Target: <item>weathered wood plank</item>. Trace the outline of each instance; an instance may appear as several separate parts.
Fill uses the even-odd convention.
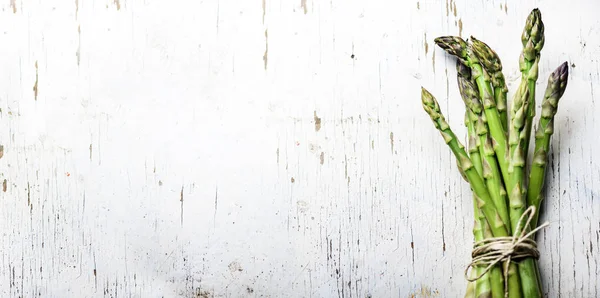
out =
[[[462,112],[454,77],[454,62],[433,45],[433,37],[444,34],[474,35],[488,42],[502,56],[509,88],[513,91],[518,81],[519,38],[525,17],[534,6],[541,8],[546,25],[546,45],[542,53],[539,86],[543,89],[547,75],[564,60],[571,62],[569,87],[558,111],[543,218],[552,224],[540,233],[541,265],[545,290],[551,297],[597,297],[600,244],[600,166],[594,151],[600,145],[597,101],[600,85],[598,4],[594,0],[537,2],[475,1],[218,1],[4,1],[0,6],[0,110],[0,181],[4,182],[0,196],[0,293],[2,297],[292,297],[455,297],[467,286],[462,274],[470,254],[472,219],[470,191],[456,171],[455,162],[420,107],[419,94],[421,84],[437,95],[451,124],[462,134]]]

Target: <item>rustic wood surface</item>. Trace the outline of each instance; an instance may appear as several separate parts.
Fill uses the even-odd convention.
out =
[[[600,164],[593,152],[600,146],[597,97],[600,92],[600,3],[595,0],[563,1],[458,1],[446,0],[390,1],[242,0],[232,1],[82,0],[58,1],[3,0],[0,13],[0,229],[0,297],[459,297],[466,286],[462,273],[470,258],[472,215],[470,189],[455,169],[455,161],[420,106],[420,85],[436,94],[451,125],[462,134],[463,108],[456,88],[454,62],[433,44],[433,37],[448,34],[479,37],[497,50],[503,60],[511,96],[519,81],[518,60],[521,30],[529,10],[540,7],[546,26],[546,42],[541,59],[539,88],[545,88],[547,75],[565,59],[570,63],[570,83],[558,110],[543,218],[552,224],[540,233],[541,267],[545,292],[549,297],[598,297],[600,263]]]

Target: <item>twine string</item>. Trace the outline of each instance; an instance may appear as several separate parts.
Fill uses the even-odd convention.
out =
[[[529,257],[539,259],[540,255],[536,242],[531,237],[538,231],[549,225],[548,221],[527,233],[527,229],[534,217],[536,210],[535,206],[530,206],[519,219],[513,236],[497,237],[485,239],[481,241],[476,242],[472,251],[472,260],[465,270],[465,278],[470,282],[476,281],[486,274],[496,265],[501,262],[504,262],[504,275],[505,297],[508,297],[508,274],[509,264],[514,260],[520,260]],[[477,276],[473,277],[469,277],[469,272],[473,267],[487,265],[483,271]]]

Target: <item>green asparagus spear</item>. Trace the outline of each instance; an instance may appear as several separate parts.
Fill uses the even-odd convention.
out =
[[[509,174],[509,178],[506,182],[509,198],[511,227],[513,227],[512,233],[516,235],[519,231],[514,230],[519,220],[526,209],[526,205],[524,201],[524,193],[523,176],[525,164],[525,159],[524,144],[527,143],[526,136],[526,129],[525,127],[528,109],[530,103],[529,92],[526,88],[523,90],[518,90],[513,102],[511,112],[511,120],[509,126],[509,166],[508,170]]]
[[[509,141],[514,141],[516,136],[518,139],[525,138],[520,147],[516,148],[516,153],[512,152],[511,171],[507,186],[511,203],[511,210],[517,211],[514,215],[511,211],[511,221],[515,222],[513,217],[520,213],[516,210],[524,210],[524,202],[525,190],[523,187],[524,183],[522,171],[517,168],[515,173],[515,164],[523,164],[521,168],[526,167],[526,157],[528,150],[532,124],[535,113],[535,86],[538,76],[538,65],[540,58],[540,52],[544,44],[544,26],[541,18],[541,14],[538,9],[534,9],[527,18],[526,24],[521,38],[523,45],[523,50],[519,60],[520,68],[522,75],[521,83],[513,100],[513,104],[526,93],[528,98],[528,107],[523,111],[524,115],[524,136],[520,135],[511,135]],[[523,290],[525,297],[541,297],[541,285],[538,278],[536,269],[537,263],[534,259],[529,258],[522,261],[519,265],[519,271],[521,278]],[[520,208],[519,204],[523,204],[523,208]],[[518,110],[513,106],[513,111]],[[511,130],[510,134],[515,134]],[[514,234],[519,231],[513,231]],[[530,227],[523,227],[527,229]]]
[[[536,7],[528,16],[521,38],[523,46],[523,50],[519,60],[520,69],[522,74],[521,84],[526,86],[529,92],[529,106],[526,119],[526,140],[523,149],[527,156],[528,151],[533,119],[535,115],[535,87],[538,76],[538,65],[540,58],[540,53],[545,41],[544,32],[544,26],[540,11]]]
[[[551,137],[554,131],[554,117],[557,111],[558,103],[565,91],[568,80],[568,65],[565,61],[550,75],[542,104],[541,116],[539,122],[535,135],[535,146],[533,160],[530,173],[527,195],[527,201],[529,206],[535,206],[537,211],[534,218],[531,223],[532,228],[536,228],[539,216],[540,205],[543,199],[542,193],[542,189],[544,182],[547,158]]]
[[[500,59],[496,52],[491,49],[488,45],[481,41],[471,37],[471,42],[473,54],[477,56],[483,67],[490,76],[491,78],[491,83],[494,88],[494,97],[496,104],[504,129],[507,130],[507,95],[508,89],[505,82],[505,78],[502,72],[502,64]]]

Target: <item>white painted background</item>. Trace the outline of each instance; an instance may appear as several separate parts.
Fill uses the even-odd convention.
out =
[[[436,95],[455,130],[462,132],[463,109],[455,83],[454,62],[433,45],[433,37],[446,34],[475,35],[495,48],[502,58],[511,92],[519,82],[518,63],[521,29],[531,8],[540,7],[546,27],[546,45],[542,53],[539,85],[542,91],[549,73],[565,59],[572,63],[569,85],[558,111],[544,217],[552,223],[540,235],[544,287],[551,297],[597,297],[600,247],[600,164],[593,150],[598,148],[600,76],[600,4],[596,0],[564,1],[473,1],[427,0],[413,1],[265,0],[243,1],[73,0],[65,1],[3,0],[0,6],[0,156],[0,181],[4,181],[0,197],[0,297],[337,297],[452,297],[462,295],[466,284],[463,274],[472,241],[472,208],[469,188],[455,169],[455,161],[420,106],[420,85],[427,87]]]

